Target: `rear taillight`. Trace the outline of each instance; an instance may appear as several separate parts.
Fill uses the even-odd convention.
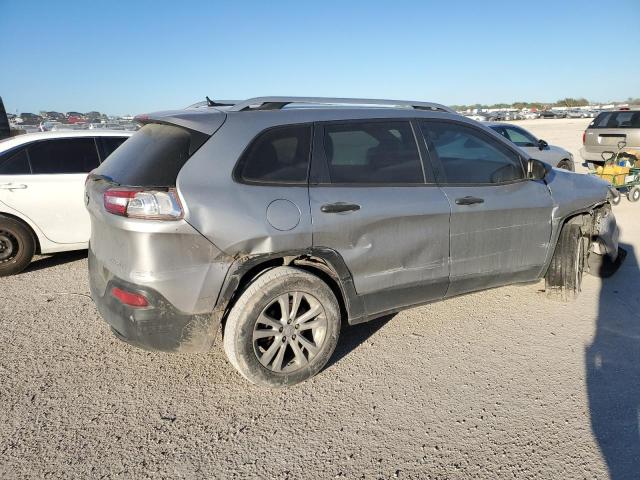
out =
[[[117,215],[134,218],[157,220],[177,220],[183,217],[183,211],[176,191],[172,189],[164,190],[149,190],[137,188],[112,188],[104,191],[103,200],[105,209],[110,213]]]
[[[584,131],[582,136],[582,140],[583,146],[586,142],[586,131]]]
[[[138,308],[141,308],[149,306],[147,299],[143,295],[131,292],[126,291],[117,287],[113,287],[111,291],[111,295],[125,305]]]

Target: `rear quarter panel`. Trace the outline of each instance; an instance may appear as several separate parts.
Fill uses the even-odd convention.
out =
[[[184,201],[186,220],[221,250],[227,254],[236,257],[301,249],[311,247],[311,219],[307,186],[266,186],[237,183],[231,175],[237,161],[249,143],[259,132],[274,125],[273,115],[263,111],[264,115],[229,114],[225,123],[215,135],[201,147],[185,165],[178,176],[177,188]],[[290,214],[299,219],[292,219],[293,229],[279,230],[267,221],[267,209],[274,200],[281,205],[295,205],[297,209],[290,207]]]

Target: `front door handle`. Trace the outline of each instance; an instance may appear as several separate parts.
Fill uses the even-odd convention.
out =
[[[0,184],[0,189],[10,190],[19,189],[26,189],[28,185],[22,184],[6,183],[8,184]]]
[[[339,213],[359,210],[361,208],[359,204],[355,204],[340,202],[330,204],[325,204],[320,207],[321,211],[325,213]]]
[[[459,198],[454,201],[458,205],[466,205],[479,204],[484,203],[484,199],[476,197],[470,196],[464,196],[466,197]]]

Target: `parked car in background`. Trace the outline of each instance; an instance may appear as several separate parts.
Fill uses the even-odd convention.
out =
[[[601,155],[607,151],[617,151],[620,142],[624,142],[624,148],[640,149],[640,110],[617,110],[615,111],[603,111],[590,123],[583,135],[583,146],[579,152],[590,168],[606,163]]]
[[[533,158],[540,160],[553,167],[571,171],[575,171],[574,159],[572,154],[566,150],[560,147],[549,145],[546,141],[537,138],[530,132],[519,126],[503,123],[499,123],[491,122],[486,125],[525,151]]]
[[[522,114],[524,118],[528,120],[535,119],[539,118],[539,113],[535,112],[526,112]]]
[[[566,114],[564,111],[550,110],[544,110],[539,113],[539,118],[551,119],[552,118],[566,118]]]
[[[87,207],[91,217],[89,272],[92,299],[118,338],[149,349],[169,351],[208,351],[221,323],[224,327],[223,344],[229,361],[245,378],[257,384],[277,387],[295,384],[313,376],[328,362],[338,341],[342,320],[354,325],[411,306],[487,288],[545,278],[548,291],[570,299],[579,293],[582,274],[594,258],[612,262],[617,256],[617,227],[608,200],[609,186],[598,178],[552,169],[494,131],[439,104],[374,100],[265,97],[246,100],[223,110],[215,107],[148,114],[140,118],[145,125],[89,177],[86,184]]]
[[[484,112],[478,113],[483,116],[485,121],[501,121],[505,120],[505,116],[504,112],[499,111],[496,111],[492,112]]]
[[[566,118],[588,118],[588,114],[589,115],[587,110],[573,109],[572,110],[568,110],[564,113],[566,113]]]
[[[485,117],[483,115],[479,114],[465,114],[464,116],[472,120],[479,121],[485,121]]]
[[[90,224],[83,200],[84,183],[88,172],[99,166],[101,162],[130,136],[132,132],[99,132],[62,131],[25,134],[0,141],[0,276],[18,273],[29,264],[34,254],[45,254],[87,248],[90,231]]]

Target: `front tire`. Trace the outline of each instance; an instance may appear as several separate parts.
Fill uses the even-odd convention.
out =
[[[615,188],[611,188],[610,190],[612,195],[611,196],[610,203],[613,205],[619,205],[621,201],[621,196],[620,192],[616,189]]]
[[[30,263],[35,252],[36,244],[35,239],[30,229],[21,222],[12,218],[0,215],[0,277],[12,275],[20,272],[26,268]]]
[[[574,300],[580,292],[585,263],[589,246],[587,237],[583,236],[579,225],[568,224],[563,227],[553,256],[545,277],[545,287],[547,294],[558,297],[564,301]]]
[[[224,331],[224,349],[230,362],[242,376],[254,384],[271,387],[290,386],[311,378],[324,367],[335,350],[340,332],[340,309],[334,293],[325,282],[306,271],[291,267],[277,267],[262,274],[241,294],[228,316]]]

